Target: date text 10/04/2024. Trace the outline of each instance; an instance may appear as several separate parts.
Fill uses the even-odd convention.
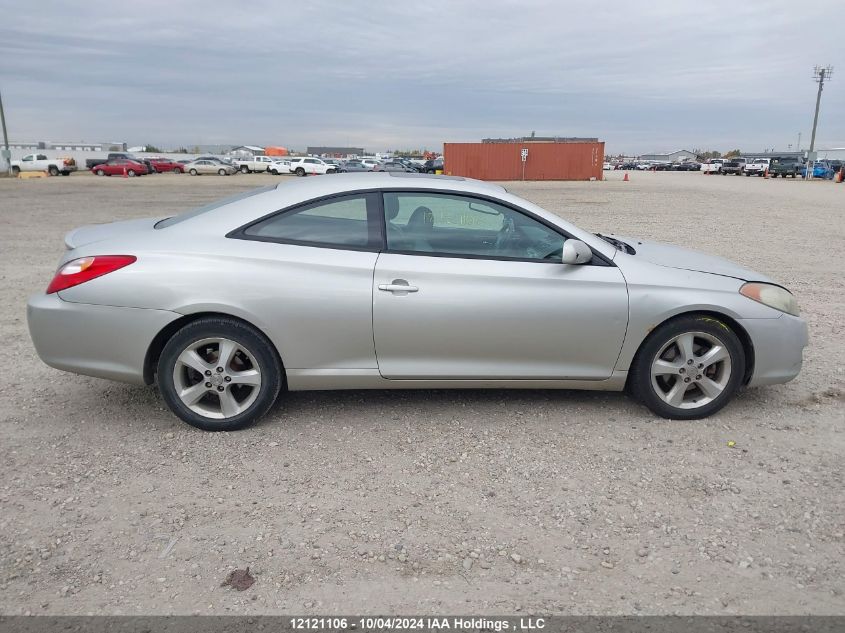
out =
[[[417,630],[445,630],[468,631],[475,630],[504,631],[508,630],[521,631],[541,630],[545,628],[545,620],[541,618],[524,617],[516,618],[489,618],[456,616],[444,617],[429,616],[423,617],[374,617],[360,616],[355,618],[337,617],[296,617],[289,619],[291,630],[333,631],[356,630],[410,631]]]

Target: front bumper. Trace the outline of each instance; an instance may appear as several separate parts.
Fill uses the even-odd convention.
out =
[[[806,322],[801,318],[783,314],[777,319],[744,319],[739,322],[750,336],[754,350],[754,371],[749,383],[751,387],[789,382],[798,375],[802,367],[804,349],[808,343],[808,331]]]
[[[145,356],[154,337],[168,324],[182,316],[171,311],[86,304],[64,301],[56,294],[39,294],[31,296],[27,305],[27,318],[31,339],[40,358],[48,365],[57,369],[86,375],[144,385],[144,368]]]

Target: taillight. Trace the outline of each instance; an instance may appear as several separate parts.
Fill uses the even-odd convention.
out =
[[[136,257],[124,255],[106,255],[79,258],[68,262],[59,269],[46,290],[48,295],[80,284],[115,271],[136,261]]]

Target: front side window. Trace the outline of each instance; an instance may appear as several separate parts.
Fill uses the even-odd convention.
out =
[[[465,196],[435,193],[415,193],[385,192],[384,203],[388,250],[412,253],[464,256],[477,258],[514,259],[533,261],[560,262],[565,237],[542,223],[522,213],[494,202]]]
[[[339,248],[349,247],[357,249],[371,248],[380,249],[381,239],[374,194],[359,194],[329,199],[278,214],[254,224],[243,231],[244,237],[254,237],[270,241]]]

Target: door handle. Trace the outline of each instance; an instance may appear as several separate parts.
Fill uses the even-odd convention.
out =
[[[405,280],[395,280],[389,284],[379,284],[377,288],[381,291],[394,292],[411,293],[418,292],[418,287],[409,285]]]

